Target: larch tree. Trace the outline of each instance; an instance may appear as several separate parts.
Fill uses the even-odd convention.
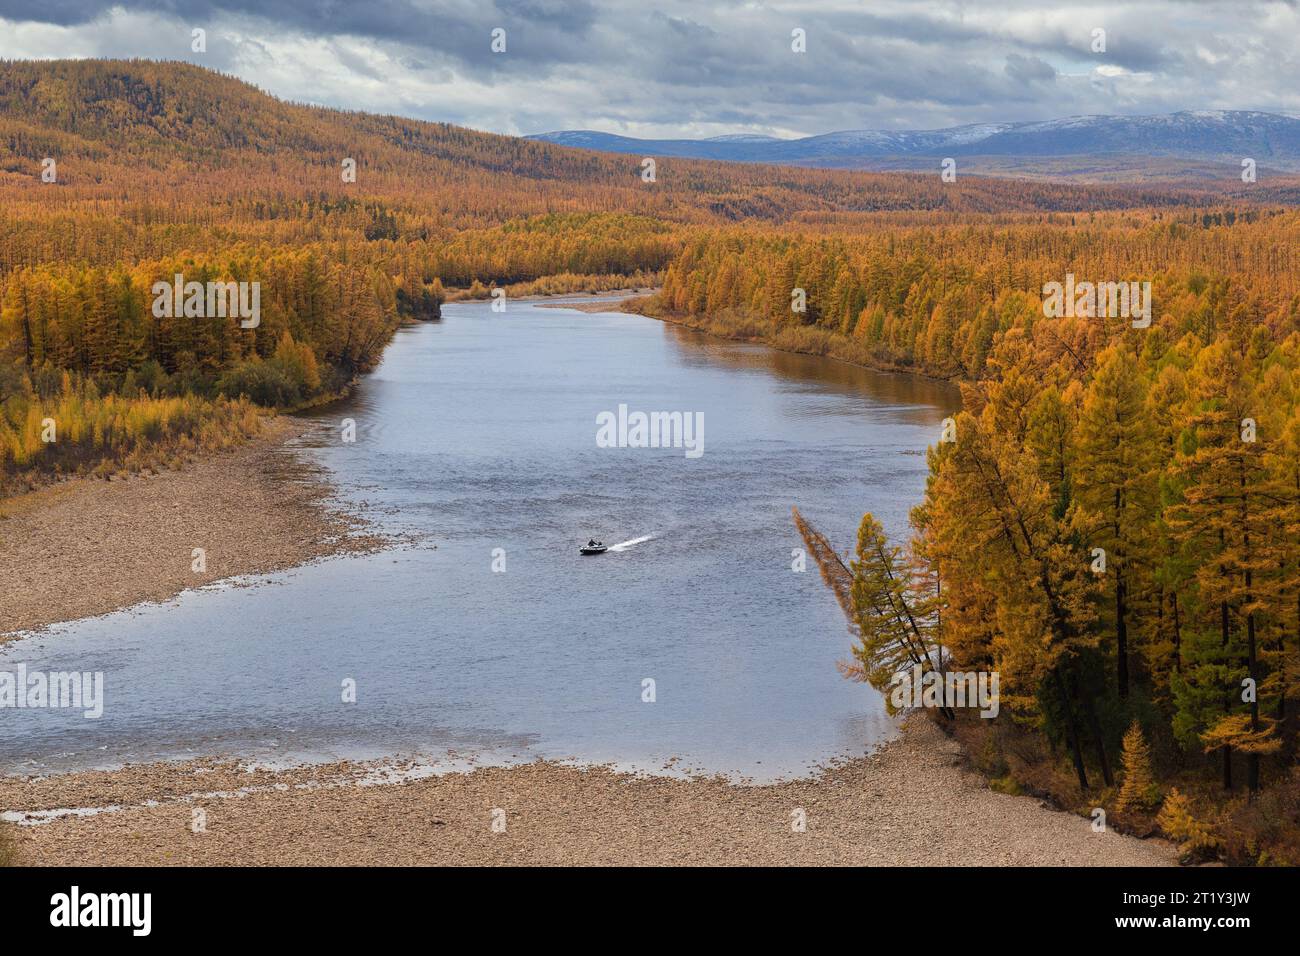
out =
[[[1122,746],[1123,782],[1115,804],[1118,810],[1147,809],[1158,802],[1158,793],[1152,772],[1150,750],[1140,725],[1135,719],[1124,736]]]
[[[1181,503],[1171,508],[1171,527],[1197,563],[1196,580],[1204,615],[1217,620],[1218,649],[1202,646],[1200,657],[1201,675],[1188,675],[1180,703],[1183,712],[1176,720],[1186,731],[1196,726],[1206,750],[1222,751],[1224,789],[1232,789],[1232,753],[1238,749],[1247,755],[1248,786],[1253,794],[1259,787],[1259,756],[1277,748],[1278,741],[1272,720],[1261,714],[1259,697],[1262,675],[1259,651],[1260,576],[1278,560],[1268,548],[1266,473],[1252,415],[1256,405],[1241,357],[1224,340],[1206,349],[1197,360],[1195,386],[1200,408],[1189,420],[1195,450],[1176,464],[1191,477]],[[1214,718],[1204,712],[1204,705],[1218,696],[1222,711]],[[1189,692],[1199,682],[1200,692]]]
[[[1114,629],[1117,691],[1122,699],[1129,695],[1131,595],[1150,563],[1150,547],[1157,518],[1156,505],[1154,432],[1146,403],[1147,388],[1135,357],[1119,344],[1101,352],[1079,416],[1074,475],[1077,500],[1096,520],[1088,522],[1087,544],[1105,550],[1104,577],[1110,580],[1113,599],[1109,617]]]
[[[1058,708],[1081,789],[1088,788],[1079,713],[1091,737],[1105,782],[1112,780],[1105,740],[1090,695],[1080,692],[1080,654],[1097,645],[1090,628],[1095,584],[1087,578],[1086,565],[1070,542],[1068,524],[1055,517],[1050,487],[1043,481],[1031,456],[995,426],[998,415],[991,405],[979,417],[964,412],[956,418],[957,441],[944,457],[927,497],[941,572],[948,578],[947,563],[965,566],[983,579],[992,598],[995,629],[993,656],[1009,694],[1002,695],[1011,705],[1032,708],[1040,688],[1048,687]]]

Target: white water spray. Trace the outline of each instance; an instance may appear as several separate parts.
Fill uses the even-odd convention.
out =
[[[639,543],[652,539],[654,535],[646,535],[613,545],[608,548],[609,551],[621,551]]]

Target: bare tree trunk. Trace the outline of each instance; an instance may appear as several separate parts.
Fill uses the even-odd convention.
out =
[[[1232,769],[1232,746],[1223,746],[1223,785],[1225,790],[1232,790],[1233,786]],[[1220,611],[1221,637],[1221,646],[1225,648],[1228,646],[1230,633],[1229,616],[1229,608],[1227,602],[1222,601]],[[1231,709],[1230,699],[1225,699],[1224,708],[1225,713],[1230,713]]]
[[[1086,695],[1078,695],[1083,703],[1085,717],[1094,740],[1105,786],[1112,786],[1114,782],[1109,763],[1102,729],[1091,698]]]
[[[1121,699],[1127,699],[1129,686],[1128,647],[1127,622],[1126,585],[1124,578],[1124,570],[1119,570],[1116,575],[1115,596],[1117,652],[1117,674],[1118,692]]]
[[[1086,791],[1090,789],[1080,748],[1078,731],[1072,706],[1059,671],[1054,674],[1054,681],[1056,685],[1060,702],[1065,714],[1068,740],[1079,784],[1081,790]]]
[[[1182,673],[1181,660],[1181,626],[1177,595],[1176,590],[1171,593],[1171,602],[1173,619],[1174,649],[1174,656],[1175,668],[1178,673]]]

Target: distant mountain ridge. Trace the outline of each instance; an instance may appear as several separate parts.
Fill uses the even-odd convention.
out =
[[[849,130],[787,140],[742,134],[701,139],[640,139],[586,130],[549,132],[527,137],[560,145],[620,153],[846,168],[877,166],[878,162],[913,157],[937,158],[950,156],[1011,157],[1016,159],[1097,156],[1135,157],[1140,156],[1238,163],[1244,158],[1254,158],[1259,165],[1300,170],[1300,119],[1263,111],[1187,111],[1155,116],[1077,116],[1048,121],[973,124],[935,130]]]

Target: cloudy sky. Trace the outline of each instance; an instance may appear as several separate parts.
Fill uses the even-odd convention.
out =
[[[233,74],[286,99],[445,121],[514,135],[580,127],[640,136],[701,136],[747,132],[784,136],[863,128],[926,129],[975,122],[1047,119],[1085,113],[1149,114],[1186,109],[1259,109],[1300,114],[1300,14],[1295,1],[1136,0],[1128,3],[945,2],[941,0],[794,0],[779,3],[633,0],[0,0],[0,58],[127,57],[187,60]],[[192,29],[206,30],[207,52],[191,51]],[[791,50],[795,28],[806,33],[806,53]],[[492,33],[505,30],[505,53],[492,52]],[[1105,30],[1105,53],[1092,51],[1097,29]]]

